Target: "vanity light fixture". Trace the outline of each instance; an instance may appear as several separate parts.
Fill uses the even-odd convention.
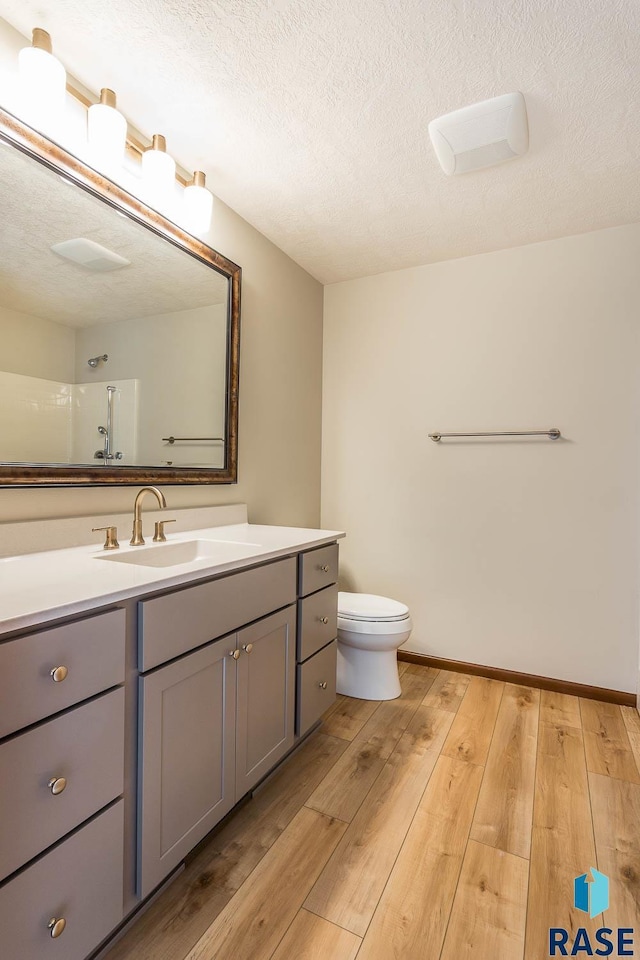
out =
[[[34,122],[39,126],[49,126],[52,120],[56,121],[63,111],[66,93],[66,71],[62,64],[52,53],[51,37],[48,32],[40,28],[34,28],[32,32],[32,46],[21,49],[18,56],[20,84],[24,110],[29,120]]]
[[[188,229],[197,234],[207,233],[211,225],[213,202],[213,195],[206,187],[206,178],[204,172],[195,170],[193,180],[184,190],[184,204],[185,222]]]
[[[88,162],[101,172],[120,182],[131,183],[127,188],[176,222],[183,220],[185,228],[195,235],[207,234],[211,224],[214,197],[205,185],[205,173],[197,171],[189,182],[182,172],[177,172],[175,160],[166,152],[165,136],[153,134],[151,145],[147,147],[128,131],[127,119],[117,110],[115,93],[109,88],[102,88],[99,103],[93,103],[86,95],[67,83],[66,72],[61,62],[52,55],[51,36],[42,28],[34,28],[32,46],[22,49],[19,54],[19,68],[22,96],[22,109],[25,121],[62,145],[76,139],[78,144],[70,147],[71,152],[81,157],[88,143],[89,153]],[[67,93],[87,110],[87,142],[73,130],[76,113],[65,114],[64,107]],[[141,166],[142,184],[125,167],[125,157]],[[180,204],[179,193],[185,196]]]
[[[110,89],[102,87],[99,103],[93,104],[88,108],[88,139],[89,147],[98,165],[112,168],[121,165],[124,158],[127,135],[127,123],[125,117],[116,108],[116,94]]]
[[[166,141],[164,136],[157,134],[153,134],[151,146],[142,154],[142,174],[147,186],[155,193],[168,193],[174,189],[175,183],[176,166],[175,161],[166,151]]]

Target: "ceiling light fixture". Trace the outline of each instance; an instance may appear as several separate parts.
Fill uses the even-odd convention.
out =
[[[52,53],[51,38],[47,31],[35,27],[32,32],[32,45],[21,49],[18,56],[20,82],[23,108],[28,121],[39,127],[48,127],[60,117],[64,107],[66,92],[66,72],[62,64]]]
[[[527,113],[524,97],[520,91],[496,97],[455,111],[433,120],[429,124],[429,134],[437,157],[445,173],[449,175],[467,173],[497,164],[525,154],[529,147]]]
[[[110,89],[102,87],[99,103],[91,105],[88,110],[87,125],[89,149],[98,166],[104,166],[109,169],[120,166],[124,158],[127,134],[127,123],[125,117],[116,108],[116,94]]]
[[[88,270],[102,273],[120,269],[130,265],[130,261],[120,255],[97,243],[86,238],[74,238],[52,245],[50,248],[55,254]]]
[[[206,178],[204,172],[195,170],[193,181],[187,185],[184,191],[184,205],[185,221],[189,229],[198,234],[207,233],[211,226],[213,203],[213,196],[206,186]]]

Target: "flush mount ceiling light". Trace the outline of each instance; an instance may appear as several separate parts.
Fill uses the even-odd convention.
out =
[[[96,272],[109,272],[130,265],[130,261],[112,251],[93,241],[85,238],[76,238],[50,246],[51,250],[57,255],[74,263],[86,269]]]
[[[89,148],[99,163],[108,166],[119,166],[124,158],[127,134],[127,123],[125,118],[116,108],[116,94],[108,88],[102,88],[100,96],[100,102],[89,107],[87,117],[87,127]]]
[[[523,95],[517,92],[490,99],[449,113],[430,122],[428,130],[436,155],[445,173],[449,175],[466,173],[495,165],[525,154],[529,147],[527,113]]]

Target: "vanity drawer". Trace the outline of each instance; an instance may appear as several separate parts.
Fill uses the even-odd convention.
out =
[[[140,642],[139,651],[139,669],[146,671],[209,641],[217,638],[296,601],[296,560],[292,557],[258,567],[142,602],[139,606]]]
[[[297,659],[302,662],[314,654],[337,636],[337,617],[338,589],[337,585],[333,585],[299,601],[299,610]]]
[[[297,668],[298,697],[296,719],[296,731],[298,735],[303,735],[315,724],[336,699],[337,642],[335,640]]]
[[[338,544],[331,544],[302,554],[299,561],[299,596],[306,596],[338,581]]]
[[[125,612],[121,608],[0,643],[0,738],[125,681]],[[65,679],[54,681],[52,671],[60,667],[66,668],[67,672]]]
[[[119,801],[0,889],[0,921],[2,956],[13,960],[84,960],[123,919],[123,802]],[[66,925],[61,935],[54,939],[47,927],[51,919],[64,919]]]
[[[6,741],[0,747],[0,825],[2,829],[2,842],[0,846],[0,879],[7,876],[121,794],[123,789],[124,749],[124,688],[119,688],[65,714]],[[49,782],[63,778],[67,782],[61,793],[54,794]]]

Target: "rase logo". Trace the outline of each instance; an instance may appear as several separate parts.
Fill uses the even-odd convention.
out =
[[[634,928],[613,928],[602,927],[596,930],[592,940],[584,927],[579,927],[572,943],[569,943],[570,932],[563,928],[551,928],[549,932],[549,953],[551,957],[568,956],[606,956],[634,957]],[[591,867],[591,880],[586,873],[574,879],[574,907],[594,918],[609,908],[609,877]]]

